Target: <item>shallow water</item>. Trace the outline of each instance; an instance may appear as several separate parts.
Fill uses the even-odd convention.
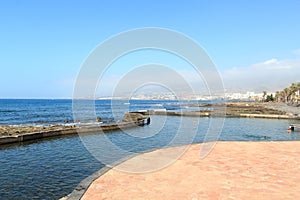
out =
[[[7,145],[1,148],[0,155],[1,164],[0,165],[0,195],[1,199],[57,199],[63,196],[69,192],[84,178],[98,169],[102,167],[102,165],[90,155],[81,143],[80,139],[77,137],[69,137],[65,138],[59,138],[50,140],[36,141],[34,143],[18,145]]]

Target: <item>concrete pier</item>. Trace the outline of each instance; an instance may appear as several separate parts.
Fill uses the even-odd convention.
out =
[[[46,127],[41,128],[43,129],[38,129],[38,131],[30,132],[25,132],[31,129],[27,127],[18,127],[14,132],[12,127],[10,133],[6,133],[9,135],[4,135],[0,136],[0,145],[3,144],[22,142],[50,137],[61,136],[80,133],[99,132],[104,132],[132,128],[150,124],[150,117],[143,115],[139,113],[125,113],[122,123],[108,124],[104,124],[84,126],[66,126]],[[10,128],[9,127],[4,130],[9,129],[6,131],[10,132]],[[33,131],[37,129],[32,128]]]

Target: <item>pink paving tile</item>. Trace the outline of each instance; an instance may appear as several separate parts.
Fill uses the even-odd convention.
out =
[[[200,199],[300,199],[300,142],[296,141],[290,142],[218,142],[212,152],[204,159],[199,159],[199,152],[202,144],[192,144],[180,159],[167,167],[157,171],[149,173],[136,174],[123,172],[116,169],[112,169],[94,181],[84,195],[82,199],[88,200],[97,199],[189,199],[195,200]],[[124,166],[129,166],[133,164],[139,164],[139,161],[149,161],[149,157],[160,156],[159,163],[167,155],[171,155],[177,147],[158,150],[140,155],[123,163]],[[138,167],[144,167],[148,163],[143,163]]]

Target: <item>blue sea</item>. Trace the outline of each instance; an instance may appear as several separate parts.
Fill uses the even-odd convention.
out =
[[[95,158],[86,147],[85,141],[96,142],[99,132],[82,135],[74,135],[38,140],[16,144],[4,145],[0,146],[0,199],[58,199],[70,193],[76,186],[82,180],[103,167],[105,162],[114,162],[121,158],[119,154],[104,161]],[[201,118],[169,116],[151,116],[151,125],[136,128],[125,132],[121,130],[105,133],[110,141],[128,152],[138,153],[169,146],[203,142],[213,119],[206,117]],[[72,100],[25,100],[1,99],[0,104],[0,126],[14,126],[18,125],[33,126],[66,125],[73,122],[72,105]],[[224,122],[220,117],[220,123],[224,123],[223,129],[217,139],[221,141],[278,141],[300,140],[300,134],[296,132],[288,133],[287,126],[294,121],[287,120],[267,119],[233,118],[226,118]],[[128,101],[122,100],[95,100],[95,116],[100,117],[109,123],[120,120],[126,111],[150,110],[189,111],[200,109],[188,106],[196,101],[186,101],[182,102],[161,100],[132,100]],[[95,143],[96,150],[101,153],[106,151],[104,147]],[[184,135],[186,133],[195,133],[192,138]],[[114,105],[114,111],[110,105]],[[178,134],[182,136],[175,138]]]
[[[72,100],[68,99],[64,100],[32,99],[0,99],[0,126],[7,125],[24,125],[30,126],[53,125],[62,125],[66,124],[66,121],[71,122],[73,121],[72,104]],[[96,116],[104,119],[113,120],[118,120],[122,119],[124,112],[128,111],[149,110],[154,110],[165,109],[175,111],[179,111],[187,108],[183,107],[179,104],[194,103],[197,101],[183,101],[147,100],[98,100],[94,101],[90,100],[82,100],[83,106],[85,102],[88,106],[92,102],[95,106]],[[114,112],[111,111],[113,107]],[[189,108],[191,110],[194,108]]]

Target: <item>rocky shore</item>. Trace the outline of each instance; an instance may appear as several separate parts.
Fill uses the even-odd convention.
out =
[[[300,109],[295,107],[289,106],[285,104],[275,103],[267,103],[245,102],[240,102],[234,103],[230,102],[225,104],[198,104],[188,105],[191,107],[200,107],[204,109],[200,111],[183,112],[161,111],[150,111],[144,112],[145,114],[156,115],[163,115],[184,116],[207,117],[242,117],[259,118],[282,119],[300,119]]]

